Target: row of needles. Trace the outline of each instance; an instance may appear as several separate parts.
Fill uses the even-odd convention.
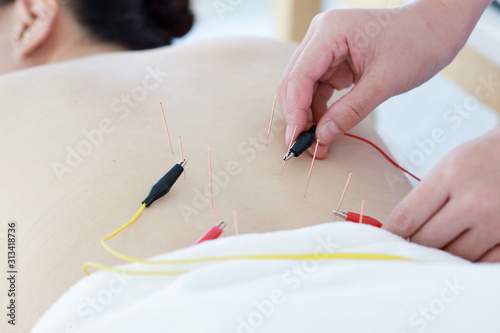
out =
[[[211,150],[209,147],[208,152],[208,163],[209,175],[210,195],[210,199],[208,203],[213,214],[219,222],[219,227],[224,228],[225,224],[223,221],[219,221],[216,213],[214,208],[213,185],[212,157]],[[169,129],[163,105],[163,102],[160,102],[160,105],[165,127],[167,134],[172,154],[174,153]],[[234,210],[233,215],[235,234],[238,235],[239,233],[239,229],[238,225],[237,214]],[[181,135],[178,135],[180,152],[181,156],[181,160],[184,160],[184,154]],[[276,97],[274,103],[273,111],[274,113],[274,108],[276,104]],[[272,117],[271,119],[270,129],[272,126]],[[186,173],[184,169],[184,176],[186,179]]]
[[[304,193],[304,198],[306,198],[309,185],[315,163],[316,158],[319,145],[319,140],[315,139],[315,135],[316,125],[313,125],[310,129],[300,134],[294,142],[293,140],[296,135],[297,127],[296,125],[290,140],[287,152],[283,159],[284,160],[281,172],[282,176],[287,162],[290,158],[299,156],[306,150],[316,143],[308,175],[306,186]],[[344,199],[353,174],[350,172],[345,186],[336,210],[333,211],[335,218],[339,216],[343,218],[347,221],[357,222],[362,224],[365,219],[367,223],[378,227],[382,226],[380,222],[370,217],[364,218],[365,200],[362,200],[360,214],[356,214],[351,212],[345,213],[339,210]],[[277,102],[277,95],[275,95],[271,114],[271,118],[269,123],[268,134],[266,145],[268,145],[269,140],[272,128],[273,120],[275,114],[275,110]],[[365,141],[367,142],[371,144],[371,142]]]
[[[315,143],[316,143],[310,169],[308,176],[305,190],[304,194],[304,198],[306,198],[309,185],[315,162],[318,148],[319,144],[319,140],[315,140],[315,132],[316,126],[312,126],[309,130],[303,133],[299,136],[295,142],[293,140],[295,137],[297,129],[297,126],[295,126],[288,148],[287,153],[283,159],[284,160],[281,172],[282,176],[288,160],[292,157],[297,157],[310,147]],[[266,146],[268,145],[269,139],[271,134],[273,121],[277,102],[277,95],[275,95],[268,128]],[[293,148],[298,147],[295,149]]]

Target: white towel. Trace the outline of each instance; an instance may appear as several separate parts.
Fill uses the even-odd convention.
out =
[[[82,279],[55,303],[39,321],[32,332],[233,332],[242,333],[265,332],[407,332],[500,332],[500,264],[474,264],[441,251],[416,245],[385,231],[370,226],[341,222],[336,222],[296,230],[226,237],[156,257],[157,260],[244,255],[324,253],[354,253],[381,254],[406,257],[414,261],[394,261],[366,259],[254,260],[238,260],[202,263],[178,266],[130,264],[119,268],[144,271],[190,269],[188,273],[177,276],[135,276],[104,272],[98,272]]]

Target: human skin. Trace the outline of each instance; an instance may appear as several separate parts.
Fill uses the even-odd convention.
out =
[[[286,142],[290,142],[293,130],[296,125],[300,134],[311,121],[318,124],[317,137],[323,145],[318,151],[318,158],[325,158],[328,148],[328,144],[361,121],[381,103],[391,97],[410,90],[428,80],[451,61],[463,46],[485,8],[493,1],[490,0],[421,0],[393,9],[356,9],[332,10],[315,17],[303,41],[288,63],[279,86],[279,101],[285,113],[287,125]],[[380,27],[381,31],[370,37],[366,35],[367,25],[381,15],[388,15],[388,23]],[[352,90],[335,104],[327,107],[327,102],[334,90],[348,87],[355,83]]]
[[[185,180],[182,176],[169,193],[148,208],[137,222],[108,243],[113,248],[130,256],[145,258],[188,246],[217,222],[199,192],[206,192],[209,179],[207,149],[211,149],[214,180],[214,205],[218,216],[229,224],[225,231],[226,236],[234,235],[233,211],[237,212],[240,233],[257,233],[298,228],[331,221],[349,173],[354,174],[342,207],[346,211],[359,212],[362,199],[366,200],[365,214],[385,222],[392,208],[412,189],[402,174],[369,145],[346,137],[336,141],[329,156],[324,161],[316,161],[306,199],[303,198],[311,157],[306,154],[290,160],[281,176],[282,158],[288,148],[281,139],[285,128],[281,111],[277,109],[269,145],[265,146],[266,137],[276,85],[296,45],[252,38],[228,38],[180,45],[143,52],[111,53],[53,65],[42,66],[0,77],[0,154],[7,157],[0,165],[0,210],[5,220],[17,222],[19,263],[22,276],[19,280],[19,325],[30,328],[38,317],[66,290],[83,276],[82,265],[86,260],[114,266],[124,262],[111,256],[101,248],[99,240],[127,222],[136,212],[152,186],[180,157],[176,135],[181,135],[187,162]],[[84,148],[89,139],[83,133],[97,129],[103,120],[108,133],[103,134],[102,141],[96,136],[90,152],[67,173],[57,176],[53,168],[55,163],[67,164],[68,149]],[[351,131],[385,147],[374,130],[370,118]],[[163,101],[174,150],[171,154],[159,104]],[[148,72],[148,67],[166,74],[156,88]],[[142,102],[133,101],[132,94],[139,94],[144,84],[151,88]]]
[[[122,46],[109,43],[99,42],[90,36],[86,30],[76,21],[71,12],[66,6],[55,0],[16,0],[15,2],[0,7],[0,75],[40,65],[74,59],[79,57],[113,51],[126,50]]]
[[[457,148],[444,158],[429,174],[392,212],[384,228],[403,237],[411,237],[412,242],[431,247],[439,248],[472,261],[493,262],[500,262],[500,207],[499,203],[500,195],[500,153],[498,149],[500,145],[500,127],[487,134]]]
[[[330,143],[358,123],[384,101],[393,96],[407,91],[425,82],[450,62],[462,47],[485,8],[490,4],[491,0],[420,0],[396,9],[358,9],[336,10],[319,15],[314,19],[304,40],[287,65],[279,86],[279,100],[286,115],[287,128],[286,142],[292,141],[291,130],[297,126],[299,133],[313,122],[318,124],[317,137],[323,145],[318,148],[317,158],[326,158]],[[500,225],[498,204],[500,200],[497,150],[500,140],[497,129],[486,136],[457,149],[444,159],[393,211],[384,228],[420,244],[439,248],[473,261],[500,261]],[[366,31],[367,24],[382,15],[389,17],[388,24],[372,37],[360,39],[359,31]],[[331,106],[325,103],[334,91],[354,84],[353,90]]]

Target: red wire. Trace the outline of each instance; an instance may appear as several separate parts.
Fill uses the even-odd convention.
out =
[[[401,170],[417,180],[417,181],[421,181],[420,179],[402,167],[389,156],[380,148],[377,145],[370,141],[361,137],[352,134],[346,133],[343,134],[346,136],[351,137],[359,140],[369,144],[379,151],[382,155],[394,165]]]

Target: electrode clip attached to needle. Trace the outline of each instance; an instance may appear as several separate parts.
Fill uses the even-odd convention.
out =
[[[313,145],[316,140],[315,137],[316,125],[314,125],[308,130],[300,134],[297,139],[294,143],[290,148],[288,152],[282,160],[287,161],[293,157],[297,157],[301,155],[305,151]]]

